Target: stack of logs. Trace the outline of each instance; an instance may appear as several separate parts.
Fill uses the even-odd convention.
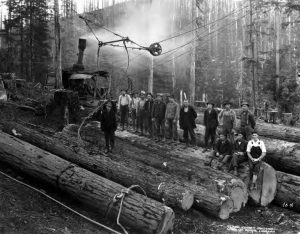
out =
[[[248,172],[240,172],[241,178],[203,165],[208,156],[199,149],[183,149],[181,144],[170,144],[158,143],[146,138],[127,132],[116,132],[117,137],[116,148],[113,153],[105,154],[100,150],[99,141],[103,141],[103,135],[98,125],[86,126],[81,129],[81,137],[79,141],[77,125],[67,125],[62,132],[55,133],[38,127],[25,126],[15,122],[10,122],[0,125],[3,132],[0,132],[0,160],[20,169],[27,173],[63,190],[83,202],[104,214],[114,196],[120,194],[125,195],[120,222],[128,227],[141,230],[145,233],[166,233],[173,228],[174,213],[172,207],[186,211],[192,207],[212,216],[222,219],[227,219],[232,212],[237,212],[245,206],[249,199],[261,205],[265,206],[273,201],[279,205],[300,211],[300,157],[298,144],[268,138],[264,138],[268,151],[267,160],[269,164],[265,164],[259,180],[263,182],[256,191],[248,191],[246,178]],[[116,219],[120,206],[120,202],[112,206],[110,217]],[[198,125],[198,133],[199,143],[203,145],[204,126]],[[143,190],[129,191],[125,189],[133,185],[139,185]],[[282,171],[275,171],[272,166],[276,169]]]

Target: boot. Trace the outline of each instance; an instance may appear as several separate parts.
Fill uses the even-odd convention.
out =
[[[109,147],[106,147],[105,154],[107,154],[111,151],[109,151]]]
[[[233,175],[234,173],[234,176],[238,176],[238,172],[236,166],[234,169]]]

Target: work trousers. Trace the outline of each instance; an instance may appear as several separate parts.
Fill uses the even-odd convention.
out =
[[[251,126],[247,125],[245,126],[241,126],[241,129],[240,130],[242,134],[248,142],[249,141],[250,141],[252,136],[253,128]]]
[[[165,120],[160,118],[155,118],[154,122],[155,126],[155,137],[156,137],[160,138],[165,136]]]
[[[175,122],[174,123],[174,119],[169,118],[167,119],[166,120],[166,127],[167,137],[171,139],[176,140],[178,139],[177,126],[177,121]]]
[[[208,148],[209,146],[209,137],[211,140],[211,146],[214,146],[216,134],[216,128],[214,128],[206,127],[205,130],[205,147]]]
[[[104,131],[105,138],[105,142],[107,150],[109,149],[109,146],[112,150],[114,148],[114,144],[115,132],[114,130],[106,130],[108,131]]]
[[[243,163],[243,162],[247,161],[248,157],[245,152],[243,155],[241,155],[236,152],[232,154],[232,158],[229,166],[229,169],[236,168],[238,168],[239,164]]]
[[[196,145],[196,138],[195,134],[194,129],[193,127],[187,127],[189,128],[184,128],[183,131],[184,131],[183,135],[185,143],[188,145],[189,143],[189,134],[191,139],[191,144],[194,145]]]
[[[124,126],[126,122],[126,127],[128,127],[128,122],[129,106],[127,105],[121,105],[120,107],[121,123],[122,128],[124,129]]]
[[[252,162],[249,158],[248,161],[249,167],[250,179],[252,179],[253,175],[258,175],[260,168],[262,164],[262,160],[261,160],[257,162]]]

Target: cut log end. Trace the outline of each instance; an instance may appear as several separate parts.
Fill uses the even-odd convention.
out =
[[[161,222],[156,232],[156,234],[165,234],[170,232],[171,233],[173,229],[174,219],[175,219],[175,215],[174,211],[170,208],[166,206],[164,206],[164,212],[165,210],[164,217]]]
[[[233,200],[232,199],[228,199],[224,198],[226,199],[222,204],[220,208],[219,214],[219,218],[223,220],[225,220],[229,218],[230,213],[232,213],[234,206]]]
[[[240,211],[241,208],[245,206],[248,200],[248,194],[244,192],[244,190],[242,188],[238,187],[231,189],[230,197],[233,201],[234,205],[233,210],[233,212],[237,212]]]
[[[181,208],[185,211],[189,210],[192,206],[194,201],[194,196],[191,192],[187,191],[186,192],[182,194],[182,200],[180,201],[181,205]]]
[[[276,172],[273,167],[272,167],[266,163],[263,163],[259,172],[257,180],[257,189],[253,190],[250,191],[249,194],[252,199],[255,203],[260,205],[262,206],[266,206],[270,204],[273,200],[275,198],[276,192],[277,183]]]

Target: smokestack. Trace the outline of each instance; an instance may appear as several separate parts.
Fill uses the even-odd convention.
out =
[[[79,51],[78,55],[78,59],[77,63],[73,65],[73,70],[76,71],[80,71],[84,70],[83,59],[84,51],[86,47],[86,39],[81,39],[80,37],[78,47]]]

